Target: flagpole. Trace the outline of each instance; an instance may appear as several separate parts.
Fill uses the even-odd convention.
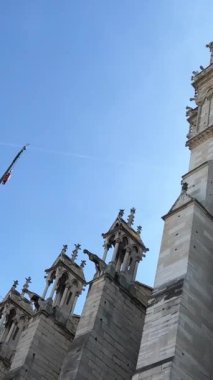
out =
[[[4,183],[4,179],[5,179],[7,175],[9,175],[11,171],[15,164],[22,154],[26,149],[26,147],[30,144],[25,145],[21,150],[20,150],[11,163],[0,179],[0,184],[3,184]]]

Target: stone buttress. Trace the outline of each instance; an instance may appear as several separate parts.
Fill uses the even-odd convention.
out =
[[[132,209],[127,222],[123,221],[123,209],[119,214],[109,231],[102,236],[105,238],[103,259],[87,250],[84,251],[94,263],[96,267],[96,274],[91,282],[89,291],[83,311],[71,349],[64,362],[59,380],[130,380],[135,370],[146,308],[151,288],[135,281],[138,264],[147,250],[140,237],[141,226],[136,232],[132,227],[135,209]],[[107,265],[105,261],[109,248],[113,250],[111,260]]]
[[[1,318],[0,357],[0,368],[4,368],[0,374],[0,379],[5,380],[57,380],[59,375],[64,358],[69,349],[74,337],[79,318],[73,314],[76,301],[80,294],[85,283],[83,268],[75,263],[75,259],[80,245],[76,245],[71,258],[66,255],[67,246],[64,246],[58,257],[50,268],[46,270],[46,285],[42,297],[28,289],[31,279],[27,278],[21,294],[15,289],[17,283],[16,281],[4,301],[0,304]]]
[[[194,100],[196,104],[196,108],[187,107],[187,115],[190,126],[187,144],[191,152],[189,172],[183,176],[181,194],[164,219],[165,223],[154,289],[148,306],[136,371],[133,380],[202,380],[213,379],[213,304],[212,300],[213,280],[212,272],[213,268],[213,65],[212,61],[213,43],[209,44],[211,52],[211,61],[209,66],[199,72],[194,72],[192,77],[195,94]]]

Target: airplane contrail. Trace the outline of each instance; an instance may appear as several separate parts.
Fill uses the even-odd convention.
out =
[[[79,158],[88,159],[100,159],[93,156],[86,155],[64,151],[51,149],[35,146],[34,146],[30,144],[30,149],[33,150],[38,150],[45,153],[59,154],[60,155],[71,156]],[[2,146],[14,147],[16,148],[21,146],[17,144],[0,142],[1,147]]]
[[[78,153],[76,153],[65,151],[50,149],[42,147],[34,146],[30,144],[30,150],[35,150],[40,151],[46,153],[52,154],[56,154],[60,155],[73,157],[83,159],[98,161],[100,161],[112,164],[129,165],[133,165],[134,163],[117,160],[109,159],[107,159],[103,157],[98,157],[90,155],[86,155]],[[18,148],[21,146],[20,145],[12,143],[10,143],[0,142],[0,146],[5,146]]]

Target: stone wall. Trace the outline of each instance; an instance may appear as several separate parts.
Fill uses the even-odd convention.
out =
[[[122,287],[118,281],[106,274],[94,281],[89,292],[75,338],[72,345],[71,350],[67,356],[62,370],[60,380],[130,380],[135,369],[140,342],[140,338],[144,321],[145,311],[145,306],[133,296],[131,292]]]
[[[213,219],[206,215],[200,207],[195,207],[191,240],[191,246],[186,278],[185,277],[183,292],[181,300],[179,326],[178,324],[177,345],[173,372],[175,380],[181,377],[185,379],[196,380],[200,380],[213,379],[213,305],[212,300],[213,278],[212,272],[213,264]]]
[[[156,279],[156,285],[147,310],[144,331],[134,380],[163,380],[167,379],[178,380],[202,380],[211,379],[213,375],[212,355],[213,351],[213,313],[212,300],[213,278],[212,274],[213,262],[213,218],[197,202],[186,205],[183,210],[178,210],[166,220],[164,234]],[[175,220],[179,215],[179,221],[175,225]]]
[[[1,358],[0,359],[0,379],[4,379],[6,374],[8,373],[8,364],[7,366]]]
[[[53,318],[43,313],[39,313],[34,317],[32,318],[27,329],[23,331],[19,340],[14,358],[11,365],[11,369],[8,375],[5,379],[16,380],[37,380],[41,378],[43,380],[58,380],[59,375],[62,363],[67,352],[70,347],[73,337],[64,327],[57,324]]]

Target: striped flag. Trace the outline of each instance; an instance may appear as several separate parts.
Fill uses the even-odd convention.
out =
[[[1,184],[4,185],[8,182],[11,176],[11,172],[12,171],[8,172],[3,176]]]
[[[18,153],[15,157],[12,162],[9,166],[8,168],[4,173],[0,179],[0,184],[5,185],[8,181],[10,179],[12,170],[15,165],[17,161],[25,150],[26,150],[27,145],[30,145],[28,144],[24,146]]]

